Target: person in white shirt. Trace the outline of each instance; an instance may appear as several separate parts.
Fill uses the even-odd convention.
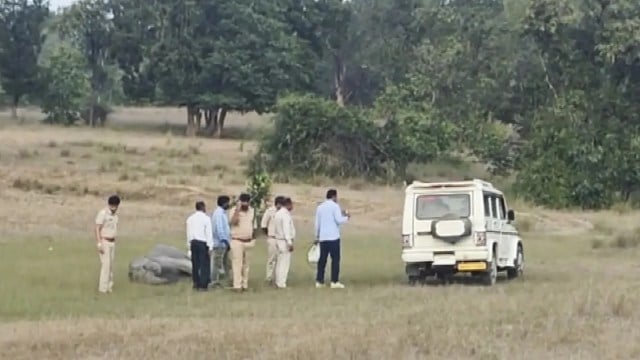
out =
[[[206,213],[206,207],[204,201],[198,201],[195,205],[196,211],[186,219],[186,229],[187,243],[190,248],[191,255],[192,269],[193,288],[198,291],[207,291],[210,280],[210,258],[213,247],[213,239],[211,219]]]
[[[278,253],[277,248],[277,242],[274,233],[275,226],[274,217],[277,211],[281,208],[281,204],[284,198],[283,196],[277,196],[274,200],[274,205],[268,208],[265,212],[261,220],[261,228],[263,232],[267,237],[267,254],[266,271],[265,282],[269,284],[273,284],[275,273],[275,267]]]
[[[331,282],[330,287],[334,289],[343,289],[344,285],[339,281],[341,249],[340,248],[340,226],[346,223],[350,218],[349,212],[342,211],[337,201],[337,190],[331,189],[327,191],[326,200],[317,207],[315,223],[315,235],[316,239],[315,243],[319,243],[320,249],[320,256],[317,264],[316,283],[316,288],[320,288],[324,286],[325,270],[328,257],[331,256]]]
[[[278,253],[277,254],[275,273],[275,286],[280,289],[286,288],[286,284],[290,266],[291,254],[293,252],[294,248],[293,242],[296,235],[295,227],[290,212],[292,211],[293,207],[291,198],[288,197],[282,200],[281,207],[276,213],[273,220],[275,224],[274,231]]]

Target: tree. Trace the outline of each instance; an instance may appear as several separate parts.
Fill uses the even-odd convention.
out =
[[[197,132],[195,119],[203,109],[206,122],[205,135],[222,136],[226,115],[230,111],[264,113],[272,107],[281,93],[303,87],[304,79],[309,78],[313,70],[300,65],[307,61],[304,45],[296,35],[291,33],[280,2],[255,2],[247,0],[197,1],[181,0],[165,4],[163,8],[165,12],[158,30],[160,34],[158,42],[153,45],[151,52],[161,100],[166,104],[183,105],[187,106],[187,135],[193,135]]]
[[[46,121],[50,123],[71,125],[79,119],[82,108],[85,103],[87,95],[90,91],[90,80],[85,71],[86,67],[84,56],[76,49],[67,45],[60,45],[53,51],[44,67],[44,78],[46,85],[42,98],[41,104],[42,110],[47,116]]]
[[[159,39],[160,34],[158,30],[162,14],[162,2],[147,0],[108,0],[108,6],[113,17],[112,21],[113,27],[110,48],[110,55],[123,73],[122,78],[123,91],[130,101],[136,103],[147,103],[156,100],[156,79],[154,75],[151,54],[152,45]]]
[[[101,96],[107,89],[110,82],[108,64],[112,30],[111,14],[106,0],[81,0],[65,10],[60,27],[62,38],[69,41],[80,50],[83,55],[90,74],[91,94],[89,98],[89,117],[91,126],[95,126],[94,108],[101,102]]]
[[[40,84],[38,69],[38,56],[45,39],[43,31],[45,23],[49,15],[48,2],[40,0],[1,0],[0,5],[0,82],[4,91],[11,97],[12,117],[17,119],[17,109],[23,95],[36,94]]]

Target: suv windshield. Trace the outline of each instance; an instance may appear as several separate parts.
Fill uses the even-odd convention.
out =
[[[459,217],[468,217],[470,214],[470,194],[437,194],[435,195],[421,195],[417,197],[416,206],[416,218],[420,220],[438,219],[446,215],[453,215]]]

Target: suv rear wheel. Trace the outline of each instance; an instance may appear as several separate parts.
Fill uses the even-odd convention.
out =
[[[514,267],[507,270],[507,275],[509,279],[512,279],[523,276],[524,266],[524,254],[523,249],[521,244],[518,244],[516,258],[514,262]]]
[[[496,284],[497,278],[498,269],[497,266],[497,261],[495,252],[494,250],[491,262],[488,264],[488,268],[487,270],[483,275],[482,281],[484,285],[488,286],[492,286]]]

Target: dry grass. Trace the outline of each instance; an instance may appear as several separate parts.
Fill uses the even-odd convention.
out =
[[[339,186],[342,201],[355,217],[344,233],[343,276],[348,288],[341,292],[313,289],[313,271],[304,261],[305,246],[301,245],[294,257],[289,290],[278,292],[262,286],[265,249],[262,243],[253,251],[251,277],[253,291],[239,296],[222,291],[194,295],[186,283],[168,287],[149,287],[129,283],[126,277],[127,262],[159,242],[183,247],[184,220],[196,199],[203,198],[211,205],[217,193],[238,194],[244,187],[242,163],[255,144],[229,140],[184,139],[179,136],[144,130],[144,118],[167,116],[167,110],[121,110],[115,113],[109,129],[99,130],[54,128],[34,125],[4,125],[0,133],[0,220],[0,359],[149,359],[153,358],[222,359],[532,359],[640,359],[637,271],[638,246],[637,213],[631,210],[590,213],[547,211],[511,200],[526,239],[527,273],[523,280],[500,283],[492,289],[463,283],[446,287],[405,287],[402,263],[399,259],[399,211],[402,201],[402,188],[378,187],[361,182],[332,184],[321,178],[308,185],[276,184],[273,192],[292,195],[296,203],[295,215],[302,245],[309,241],[312,210],[328,186]],[[107,297],[96,296],[98,261],[91,238],[92,219],[107,195],[115,191],[122,193],[121,234],[116,256],[117,267],[115,293]],[[437,168],[435,174],[457,175],[454,170]],[[245,128],[253,121],[237,118],[233,121]]]

